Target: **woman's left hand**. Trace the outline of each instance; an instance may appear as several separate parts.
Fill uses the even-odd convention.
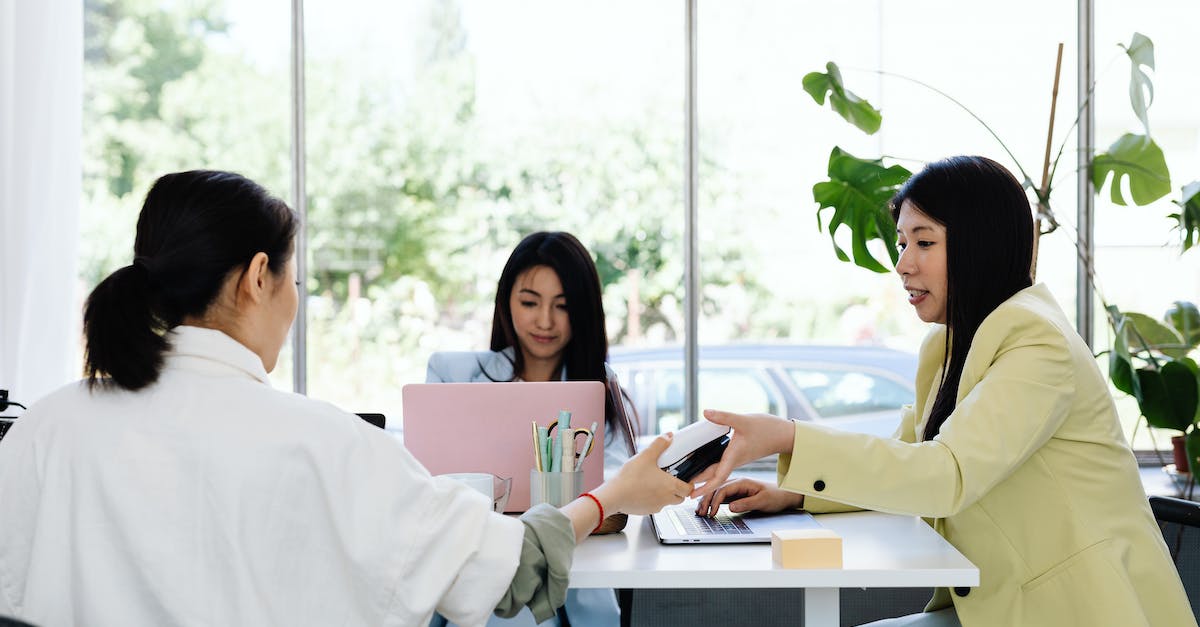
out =
[[[723,503],[728,503],[730,511],[736,513],[755,511],[771,513],[802,507],[804,495],[781,489],[773,484],[745,478],[740,478],[728,482],[706,495],[699,501],[696,514],[700,516],[709,517],[715,516]]]

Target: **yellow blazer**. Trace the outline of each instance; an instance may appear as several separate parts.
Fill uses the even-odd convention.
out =
[[[841,432],[797,421],[794,450],[779,459],[780,486],[806,495],[806,508],[816,513],[859,508],[921,516],[980,569],[980,587],[937,590],[927,610],[954,605],[963,626],[1140,626],[1163,627],[1197,625],[1140,482],[1136,463],[1123,435],[1108,388],[1091,353],[1045,287],[1040,284],[1018,292],[985,319],[974,338],[961,376],[956,408],[933,440],[919,441],[937,391],[946,341],[946,328],[938,325],[922,344],[915,406],[905,407],[895,439]]]

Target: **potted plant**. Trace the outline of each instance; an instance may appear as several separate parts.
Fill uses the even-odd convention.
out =
[[[1196,427],[1200,416],[1200,371],[1195,360],[1189,356],[1200,343],[1200,314],[1192,302],[1177,301],[1160,321],[1138,313],[1122,312],[1111,305],[1108,309],[1110,319],[1114,321],[1115,336],[1109,359],[1110,379],[1116,388],[1137,398],[1140,413],[1149,426],[1179,432],[1171,438],[1176,470],[1186,473],[1200,455],[1200,430]]]
[[[1188,459],[1200,461],[1200,369],[1190,355],[1200,343],[1200,317],[1194,304],[1178,300],[1161,322],[1150,315],[1122,311],[1105,301],[1092,274],[1089,278],[1100,296],[1113,337],[1111,349],[1097,354],[1109,356],[1109,376],[1116,388],[1135,397],[1142,415],[1150,426],[1177,431],[1179,446],[1188,453],[1175,463],[1182,472]],[[817,203],[818,228],[828,231],[837,258],[877,272],[891,271],[871,253],[870,240],[881,240],[893,266],[897,260],[895,226],[886,202],[912,174],[902,166],[885,164],[882,159],[862,159],[834,146],[827,167],[828,179],[813,185],[814,199]],[[1151,39],[1135,32],[1129,46],[1121,46],[1131,64],[1130,104],[1142,127],[1142,133],[1126,133],[1090,160],[1089,166],[1097,195],[1108,181],[1111,203],[1146,206],[1171,192],[1170,174],[1162,151],[1150,135],[1148,114],[1153,92],[1151,80],[1142,68],[1154,68],[1154,48]],[[1040,236],[1058,229],[1050,194],[1065,140],[1051,161],[1055,106],[1052,102],[1041,185],[1036,185],[1016,157],[986,123],[953,97],[923,82],[880,71],[884,75],[916,83],[944,97],[967,112],[988,130],[1016,165],[1025,187],[1033,195],[1037,225],[1032,272],[1036,276],[1037,241]],[[819,106],[826,103],[845,120],[869,135],[881,128],[883,114],[847,88],[837,65],[829,62],[825,72],[812,72],[803,77],[803,87]],[[1177,212],[1169,214],[1179,237],[1181,255],[1196,245],[1200,233],[1200,180],[1181,187]],[[851,245],[849,254],[838,244],[837,233],[843,225],[849,229]],[[832,209],[828,221],[823,223],[823,212]],[[1128,179],[1128,199],[1121,183]],[[1077,237],[1072,243],[1083,256]]]

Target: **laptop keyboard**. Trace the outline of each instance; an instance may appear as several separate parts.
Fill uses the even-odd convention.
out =
[[[700,517],[690,508],[677,507],[670,510],[670,515],[676,520],[687,535],[748,535],[752,533],[746,524],[742,521],[741,517],[733,517],[727,514],[719,514],[713,518]]]

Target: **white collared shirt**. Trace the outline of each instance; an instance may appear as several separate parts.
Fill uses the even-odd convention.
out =
[[[0,615],[14,615],[40,625],[424,625],[435,609],[461,624],[482,624],[510,583],[519,559],[524,525],[489,512],[484,497],[456,483],[431,477],[394,438],[328,403],[270,389],[260,358],[221,331],[179,326],[167,336],[172,345],[158,382],[139,392],[69,385],[32,406],[0,443]]]

